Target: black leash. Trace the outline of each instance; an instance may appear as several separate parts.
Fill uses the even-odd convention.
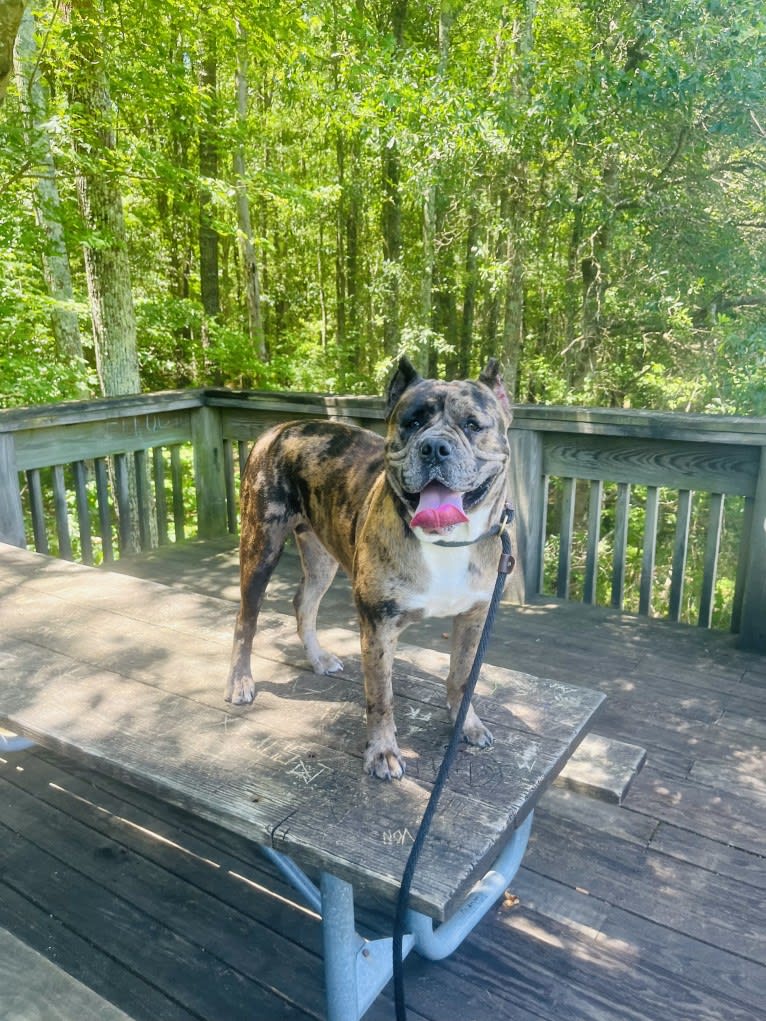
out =
[[[503,550],[498,567],[498,573],[484,626],[472,667],[467,680],[451,737],[437,775],[415,839],[404,870],[396,907],[393,936],[393,969],[396,1021],[406,1021],[407,1015],[404,994],[402,947],[410,890],[417,862],[424,844],[444,786],[461,742],[463,726],[483,662],[506,579],[515,566],[515,562],[507,529],[513,517],[513,509],[506,504],[500,525],[490,533],[500,535]]]

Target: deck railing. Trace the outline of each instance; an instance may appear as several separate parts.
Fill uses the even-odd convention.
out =
[[[515,536],[519,566],[509,585],[510,597],[525,601],[540,593],[716,627],[738,631],[742,646],[766,651],[766,419],[518,405],[510,435],[513,455],[511,493],[516,510]],[[99,563],[185,537],[211,538],[238,531],[238,476],[253,439],[272,424],[292,418],[327,416],[382,431],[384,414],[380,398],[194,390],[98,400],[0,412],[0,540],[88,563]]]

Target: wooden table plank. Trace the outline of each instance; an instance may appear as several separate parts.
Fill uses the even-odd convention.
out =
[[[403,647],[396,666],[397,718],[409,773],[402,782],[387,785],[361,774],[364,734],[362,684],[356,656],[351,654],[344,675],[321,679],[303,670],[290,623],[283,615],[266,614],[253,660],[259,692],[253,707],[230,707],[221,699],[230,643],[231,604],[3,547],[0,556],[0,717],[17,730],[245,835],[291,854],[299,863],[331,870],[377,900],[392,901],[450,732],[442,685],[432,671],[446,672],[446,657]],[[571,753],[604,696],[584,689],[492,668],[483,680],[482,709],[496,734],[493,749],[460,754],[412,887],[414,907],[443,919],[499,852]],[[331,637],[347,651],[359,646],[355,634],[339,629]]]

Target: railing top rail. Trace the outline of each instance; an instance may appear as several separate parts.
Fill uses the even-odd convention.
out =
[[[338,395],[283,391],[235,391],[223,389],[200,388],[51,404],[0,411],[0,434],[42,428],[55,427],[178,410],[190,410],[207,405],[223,408],[277,412],[281,414],[314,414],[327,417],[355,418],[381,421],[386,417],[382,397],[362,395]],[[735,416],[566,406],[521,404],[513,407],[515,428],[529,431],[631,437],[653,440],[677,440],[766,446],[766,417]]]
[[[515,428],[533,431],[562,432],[596,435],[623,436],[661,440],[679,440],[744,444],[760,446],[766,445],[766,417],[736,416],[568,406],[519,404],[513,406]],[[339,415],[383,420],[385,416],[384,398],[367,395],[327,395],[281,391],[249,391],[205,390],[205,403],[221,407],[256,408],[262,410]]]
[[[762,446],[766,445],[766,417],[737,416],[627,409],[616,409],[545,405],[514,405],[514,427],[531,431],[572,433],[643,438],[653,440],[679,440],[703,442],[734,443]]]
[[[247,391],[209,390],[204,391],[204,402],[210,406],[233,408],[256,408],[260,410],[281,411],[324,415],[328,417],[339,416],[378,419],[382,420],[385,416],[385,406],[383,398],[378,396],[356,395],[341,395],[285,391]]]
[[[190,409],[204,406],[206,392],[201,389],[189,389],[66,402],[0,410],[0,434],[5,433],[101,421],[118,418],[129,418],[139,415]]]

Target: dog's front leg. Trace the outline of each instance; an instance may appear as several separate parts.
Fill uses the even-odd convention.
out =
[[[453,624],[451,657],[447,685],[447,700],[452,720],[455,721],[480,639],[487,613],[487,604],[481,604],[469,611],[455,616]],[[481,747],[488,747],[493,741],[491,733],[483,723],[471,704],[468,711],[463,728],[463,737],[466,742]]]
[[[381,779],[388,780],[401,778],[406,768],[397,744],[393,710],[392,668],[400,628],[391,620],[380,619],[362,620],[361,622],[361,648],[366,704],[367,742],[364,755],[364,767],[367,772]]]
[[[225,700],[234,704],[247,704],[253,701],[255,694],[255,685],[252,677],[250,662],[252,646],[256,628],[257,618],[244,609],[239,612],[236,622],[230,666],[225,692]]]

